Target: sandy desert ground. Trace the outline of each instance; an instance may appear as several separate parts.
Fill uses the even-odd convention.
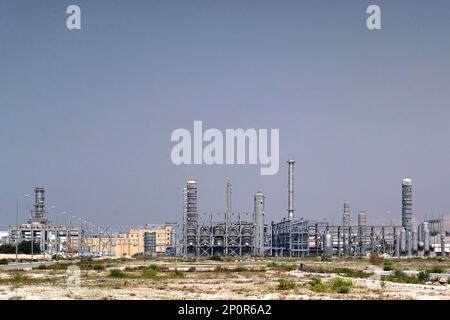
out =
[[[213,260],[203,259],[162,258],[142,259],[91,259],[81,262],[77,260],[66,260],[44,265],[38,262],[31,269],[27,267],[23,270],[0,270],[0,299],[43,299],[47,300],[58,299],[253,299],[439,299],[450,300],[450,286],[449,282],[450,259],[399,259],[372,261],[366,258],[360,259],[334,259],[328,262],[323,262],[317,257],[297,259],[244,259],[218,258]],[[80,281],[78,287],[76,281],[78,274]]]

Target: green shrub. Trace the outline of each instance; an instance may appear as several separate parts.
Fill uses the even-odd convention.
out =
[[[154,271],[158,272],[160,271],[160,267],[159,266],[155,264],[152,264],[148,266],[148,269],[154,270]]]
[[[269,262],[267,265],[268,268],[277,268],[279,267],[278,263],[274,262]]]
[[[7,265],[8,263],[8,259],[6,259],[2,258],[4,259],[0,259],[0,265]]]
[[[16,284],[26,283],[29,278],[25,275],[19,272],[16,272],[12,274],[11,279],[11,283]]]
[[[337,278],[332,279],[330,283],[330,287],[333,291],[334,290],[339,293],[348,293],[353,284],[351,280],[347,280],[339,277],[335,277]]]
[[[142,277],[147,278],[155,278],[157,274],[157,271],[153,269],[147,268],[149,269],[146,269],[142,270]]]
[[[195,272],[196,270],[196,268],[192,266],[193,267],[191,267],[186,271],[191,272]]]
[[[421,282],[426,282],[430,280],[430,273],[426,271],[420,271],[417,276],[418,280]]]
[[[93,269],[97,271],[100,271],[105,270],[105,266],[102,264],[95,264],[94,266],[93,264]]]
[[[396,270],[393,275],[385,276],[381,276],[381,280],[384,281],[389,281],[399,283],[406,283],[417,284],[421,282],[416,276],[409,276],[407,275],[403,272],[399,270]]]
[[[337,293],[346,294],[350,291],[350,287],[344,286],[340,287],[338,287],[336,291]]]
[[[123,278],[127,277],[127,274],[121,270],[117,269],[113,269],[111,270],[110,271],[110,272],[109,276],[115,278]]]
[[[38,266],[37,269],[40,270],[46,270],[50,268],[46,265],[42,264]]]
[[[348,277],[359,278],[367,278],[373,275],[373,273],[369,273],[359,270],[354,270],[347,268],[336,268],[332,270],[333,273],[340,274]]]
[[[297,269],[297,266],[296,265],[288,264],[284,264],[280,267],[282,267],[282,269],[288,272],[293,270]]]
[[[442,273],[444,272],[444,268],[441,266],[434,266],[428,271],[431,273]]]
[[[183,271],[176,269],[175,269],[173,273],[173,276],[179,278],[183,278],[185,277],[185,273]]]
[[[278,288],[280,290],[288,290],[295,289],[297,285],[296,285],[295,281],[287,279],[279,279],[279,283]]]
[[[318,292],[322,292],[326,291],[327,287],[326,287],[325,283],[323,283],[321,279],[316,277],[313,277],[309,283],[311,291]]]
[[[383,266],[383,270],[385,271],[389,271],[393,270],[393,263],[389,260],[385,260]]]

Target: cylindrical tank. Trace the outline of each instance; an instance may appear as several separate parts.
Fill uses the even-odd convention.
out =
[[[400,236],[398,232],[396,230],[395,233],[395,255],[398,257],[400,257]]]
[[[260,256],[264,256],[264,201],[265,197],[262,192],[257,192],[254,197],[254,209],[255,215],[254,213],[255,236],[254,234],[255,240],[255,255]]]
[[[430,249],[430,240],[429,227],[429,223],[427,222],[423,222],[423,228],[422,226],[423,234],[424,250],[424,254],[427,255],[429,255]]]
[[[333,249],[332,236],[329,231],[326,231],[323,237],[323,255],[326,257],[331,257],[333,254]]]
[[[418,251],[418,235],[417,231],[413,230],[412,233],[412,248],[413,254],[416,254]]]
[[[365,255],[366,247],[365,249],[366,243],[366,212],[364,211],[360,211],[358,215],[358,233],[359,239],[360,255]]]
[[[402,254],[406,253],[406,232],[404,228],[403,227],[400,231],[400,250]]]
[[[410,231],[408,232],[407,233],[407,243],[406,241],[407,249],[407,255],[410,256],[412,255],[412,232]]]

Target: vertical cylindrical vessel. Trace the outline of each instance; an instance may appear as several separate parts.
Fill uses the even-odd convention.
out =
[[[360,211],[358,215],[358,236],[359,240],[360,254],[364,255],[366,250],[365,246],[366,242],[366,215],[365,211]]]
[[[288,218],[293,218],[295,209],[294,208],[294,168],[295,160],[289,160],[287,161],[288,165]]]
[[[407,255],[410,256],[412,255],[412,232],[407,232],[406,236],[407,238],[407,243],[406,241],[407,249]]]
[[[344,231],[345,230],[350,226],[350,203],[349,201],[345,201],[344,204],[343,222]]]
[[[442,234],[441,235],[441,257],[445,257],[446,256],[445,251],[445,233],[444,233]]]
[[[254,217],[255,233],[254,237],[255,243],[255,256],[264,256],[264,203],[265,197],[262,192],[257,192],[254,197]]]
[[[395,255],[398,257],[400,257],[400,236],[398,231],[396,230],[394,230],[395,240]]]
[[[409,178],[404,178],[402,182],[402,226],[408,233],[408,231],[412,231],[412,180]]]
[[[405,254],[406,252],[406,232],[404,228],[402,228],[400,232],[400,250],[401,254]]]
[[[45,206],[45,189],[41,187],[36,187],[35,190],[35,198],[34,209],[33,214],[34,218],[43,218],[44,214]]]
[[[417,254],[418,250],[418,235],[417,231],[413,230],[412,233],[412,250],[413,254]]]
[[[328,230],[327,230],[324,235],[323,238],[323,255],[326,257],[331,257],[333,254],[333,247],[332,236]]]
[[[429,255],[430,251],[430,237],[429,228],[429,224],[426,220],[425,222],[423,222],[422,230],[423,234],[424,251],[424,255],[427,256]]]
[[[196,254],[197,239],[198,225],[197,227],[198,222],[197,199],[197,183],[194,179],[187,182],[186,193],[186,236],[188,255]]]

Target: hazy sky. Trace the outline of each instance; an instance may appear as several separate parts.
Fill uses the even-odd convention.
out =
[[[100,224],[144,224],[178,220],[182,213],[182,189],[189,178],[198,179],[200,212],[224,211],[226,181],[233,182],[234,209],[252,212],[254,192],[266,192],[266,215],[268,222],[287,216],[287,158],[296,158],[296,215],[316,219],[326,218],[340,223],[344,199],[351,201],[353,222],[359,209],[367,210],[369,224],[378,218],[399,220],[401,209],[401,182],[404,175],[413,178],[413,212],[416,217],[450,213],[449,185],[450,177],[450,6],[449,0],[421,1],[233,1],[229,0],[145,1],[70,1],[0,0],[0,229],[15,222],[16,199],[20,197],[23,217],[32,204],[32,199],[21,199],[38,185],[46,187],[48,204],[57,206],[51,217],[64,210]],[[202,120],[205,128],[280,128],[280,172],[273,176],[260,176],[258,166],[174,166],[170,159],[172,130],[179,128],[192,129],[194,120]],[[80,5],[82,12],[82,31],[67,31],[65,9],[71,4]],[[382,11],[382,31],[369,31],[366,27],[366,9],[369,4],[379,4]]]

